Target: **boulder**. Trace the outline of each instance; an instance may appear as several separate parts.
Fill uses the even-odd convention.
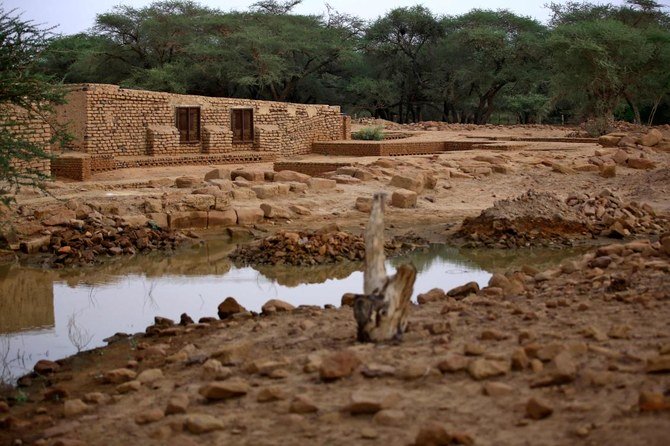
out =
[[[263,171],[252,170],[244,169],[236,170],[231,172],[231,179],[234,181],[236,178],[241,177],[250,182],[261,182],[265,181],[265,176]]]
[[[289,211],[276,205],[271,204],[267,203],[261,203],[260,207],[264,213],[265,218],[272,219],[291,219],[291,215]]]
[[[642,136],[638,139],[638,143],[644,146],[652,147],[655,146],[663,140],[663,135],[660,131],[656,129],[652,129],[646,134]]]
[[[198,178],[191,176],[184,176],[177,178],[175,181],[175,186],[178,188],[193,188],[201,184],[201,180]]]
[[[351,350],[341,350],[327,355],[322,358],[319,370],[319,375],[322,380],[326,381],[330,381],[343,378],[350,376],[353,372],[361,363],[361,362],[357,355]]]
[[[252,225],[258,223],[262,221],[264,217],[264,213],[262,209],[258,208],[236,208],[235,210],[237,217],[237,225]]]
[[[291,311],[296,308],[289,303],[278,299],[271,299],[262,306],[262,313],[266,315],[278,312],[284,312]]]
[[[242,306],[232,297],[227,297],[218,307],[218,315],[221,320],[226,319],[236,314],[246,312],[246,309]]]
[[[334,180],[319,178],[310,178],[307,182],[309,189],[316,190],[327,190],[334,189],[338,183]]]
[[[627,162],[628,167],[635,169],[644,170],[650,170],[656,168],[656,163],[650,159],[644,158],[634,158],[630,157]]]
[[[237,215],[235,211],[231,209],[226,210],[213,210],[208,212],[208,222],[207,227],[210,228],[235,225],[237,222]]]
[[[261,185],[252,186],[251,189],[255,193],[257,198],[261,199],[265,199],[275,197],[279,195],[279,188],[277,184],[263,184]]]
[[[418,196],[417,193],[411,190],[403,189],[398,189],[393,192],[391,199],[391,205],[398,208],[411,208],[416,207],[417,200]]]
[[[204,178],[206,181],[211,180],[231,180],[231,173],[230,169],[220,168],[216,168],[206,173]]]
[[[390,184],[391,186],[412,191],[416,193],[421,193],[424,188],[425,176],[421,173],[414,173],[407,172],[400,174],[398,174],[392,177]]]
[[[312,177],[308,175],[293,171],[285,170],[275,173],[274,178],[274,182],[294,182],[303,183],[307,184]]]

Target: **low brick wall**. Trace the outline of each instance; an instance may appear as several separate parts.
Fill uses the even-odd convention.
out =
[[[352,164],[343,162],[339,163],[335,162],[275,162],[273,168],[276,172],[287,170],[293,171],[313,176],[317,176],[327,172],[334,171],[341,167],[348,166]]]
[[[489,142],[461,141],[414,141],[393,140],[389,141],[345,141],[317,142],[313,144],[313,153],[335,156],[389,156],[422,155],[433,154],[451,151],[455,151],[492,148],[502,148]]]
[[[91,167],[91,160],[90,156],[83,155],[79,156],[69,156],[65,155],[52,160],[51,165],[51,172],[54,177],[67,178],[80,181],[90,180],[92,174]]]

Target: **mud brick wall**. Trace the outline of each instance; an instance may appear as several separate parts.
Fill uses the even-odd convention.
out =
[[[102,172],[107,171],[116,170],[116,163],[114,157],[110,155],[91,156],[91,169],[92,173]]]
[[[41,148],[47,153],[51,153],[51,147],[52,129],[43,119],[33,116],[25,110],[14,106],[2,106],[0,109],[0,124],[2,128],[18,139],[29,142]],[[46,175],[51,175],[51,166],[50,159],[40,159],[31,161],[12,160],[10,165],[23,169],[30,169],[38,171]]]
[[[221,126],[208,125],[202,127],[202,152],[207,154],[222,153],[227,153],[232,151],[232,144],[233,132]]]
[[[147,127],[147,155],[162,155],[179,153],[179,133],[176,127],[172,126],[152,126]]]
[[[254,117],[254,126],[275,126],[277,133],[270,132],[268,141],[262,141],[263,131],[252,148],[270,152],[283,156],[310,153],[312,142],[340,140],[343,134],[343,120],[338,106],[296,104],[229,98],[217,98],[125,89],[113,85],[95,84],[79,84],[71,87],[68,104],[58,108],[59,120],[69,122],[76,139],[73,148],[94,155],[141,156],[153,153],[164,155],[179,155],[195,153],[210,153],[227,150],[228,145],[217,149],[210,138],[206,149],[202,143],[170,145],[159,152],[156,140],[150,150],[148,127],[164,126],[176,128],[176,107],[200,107],[201,130],[208,126],[219,126],[230,131],[232,110],[236,108],[252,108]],[[232,150],[249,150],[248,146],[241,145]]]
[[[53,176],[81,181],[87,180],[91,178],[91,157],[86,155],[80,155],[76,156],[70,155],[66,155],[53,159],[51,166]]]
[[[313,145],[313,151],[320,154],[329,155],[352,156],[385,156],[416,155],[438,153],[444,151],[445,147],[445,143],[440,141],[432,142],[413,141],[393,142],[375,142],[350,141],[346,142],[318,142]]]
[[[343,132],[341,140],[351,140],[351,117],[347,115],[342,115],[343,124],[342,130]]]

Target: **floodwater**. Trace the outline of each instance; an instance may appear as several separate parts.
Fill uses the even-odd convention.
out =
[[[234,246],[219,240],[210,240],[194,247],[182,249],[170,255],[158,253],[114,260],[95,267],[53,271],[13,265],[0,266],[0,381],[8,381],[30,371],[39,359],[56,360],[84,350],[106,345],[103,339],[119,332],[134,333],[143,331],[157,315],[177,320],[185,312],[197,321],[201,317],[217,315],[217,305],[230,295],[250,311],[258,311],[267,300],[277,298],[297,305],[339,305],[341,297],[346,292],[362,293],[362,263],[352,263],[304,268],[281,266],[270,266],[237,268],[227,259]],[[413,296],[437,287],[447,290],[473,280],[485,286],[492,272],[520,266],[525,262],[537,266],[542,263],[553,264],[574,253],[559,251],[500,252],[496,251],[461,251],[441,245],[434,246],[388,262],[389,274],[399,264],[412,261],[419,271]]]

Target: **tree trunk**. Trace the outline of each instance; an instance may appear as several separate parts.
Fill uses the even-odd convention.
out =
[[[364,277],[364,294],[356,295],[354,303],[354,316],[357,323],[357,338],[359,342],[380,342],[394,340],[400,340],[407,327],[407,318],[416,275],[416,268],[412,265],[402,265],[397,268],[396,274],[390,277],[386,275],[384,245],[384,225],[383,218],[385,193],[376,193],[374,197],[369,222],[365,232],[366,253]]]

